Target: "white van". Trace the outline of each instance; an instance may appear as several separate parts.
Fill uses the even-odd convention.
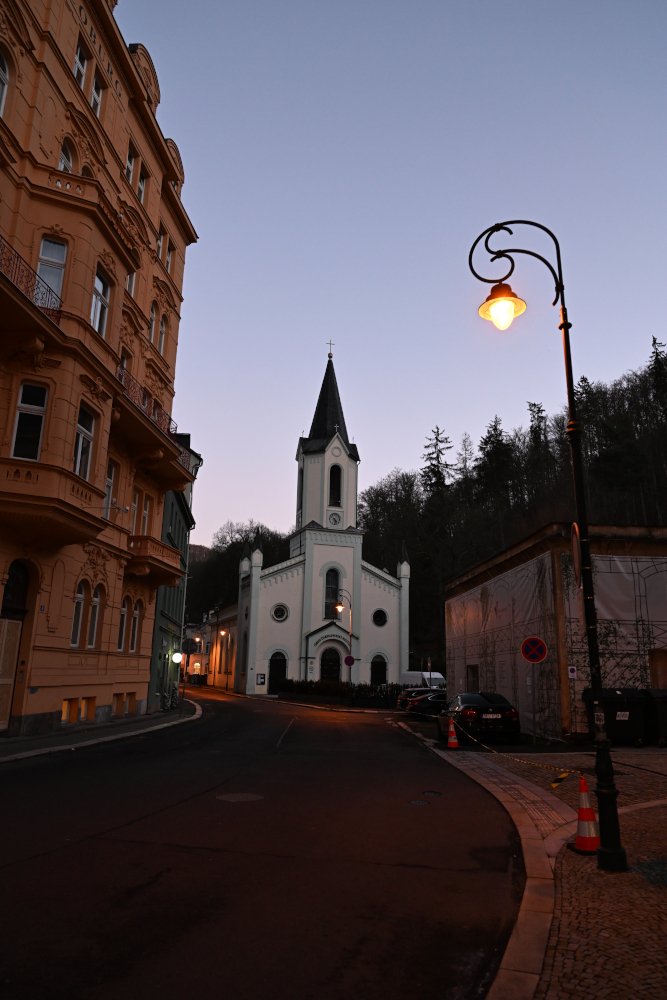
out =
[[[447,685],[444,676],[439,672],[408,671],[400,674],[400,684],[405,687],[418,687],[422,686],[434,688],[443,688]]]

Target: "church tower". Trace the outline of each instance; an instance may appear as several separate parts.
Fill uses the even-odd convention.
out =
[[[329,352],[327,365],[309,435],[300,439],[297,451],[298,473],[296,523],[297,530],[313,522],[318,526],[332,530],[343,530],[356,527],[357,507],[357,473],[360,459],[356,445],[349,442],[331,354]]]

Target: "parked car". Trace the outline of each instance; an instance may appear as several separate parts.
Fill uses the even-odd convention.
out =
[[[421,695],[417,693],[407,700],[406,707],[407,713],[411,713],[432,716],[438,716],[441,711],[447,706],[448,698],[446,691],[431,691]]]
[[[407,700],[410,698],[421,695],[434,693],[434,689],[423,685],[419,687],[407,688],[400,692],[397,701],[397,707],[402,710],[406,710]]]
[[[462,693],[452,697],[437,717],[438,734],[441,739],[446,740],[449,732],[450,718],[454,719],[459,742],[467,733],[483,742],[490,738],[502,738],[509,742],[518,742],[520,737],[520,723],[518,711],[504,696],[491,692]]]

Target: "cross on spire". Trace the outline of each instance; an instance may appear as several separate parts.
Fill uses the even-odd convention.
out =
[[[335,423],[334,426],[335,431],[338,432],[339,428],[339,427],[338,423]]]
[[[330,340],[331,341],[327,342],[329,346],[329,352],[328,357],[332,359],[332,347],[336,345]]]

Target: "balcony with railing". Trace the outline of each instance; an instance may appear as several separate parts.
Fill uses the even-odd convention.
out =
[[[119,365],[115,375],[123,387],[123,395],[127,398],[170,439],[180,452],[177,461],[190,472],[190,453],[181,447],[176,438],[177,426],[170,416],[146,389],[130,373],[125,367]]]
[[[0,234],[0,271],[55,324],[59,325],[61,316],[62,300],[9,244]]]
[[[148,535],[133,535],[128,538],[128,552],[129,560],[125,569],[126,574],[143,578],[155,586],[163,585],[174,586],[184,574],[181,564],[181,553],[175,548],[160,540]]]

